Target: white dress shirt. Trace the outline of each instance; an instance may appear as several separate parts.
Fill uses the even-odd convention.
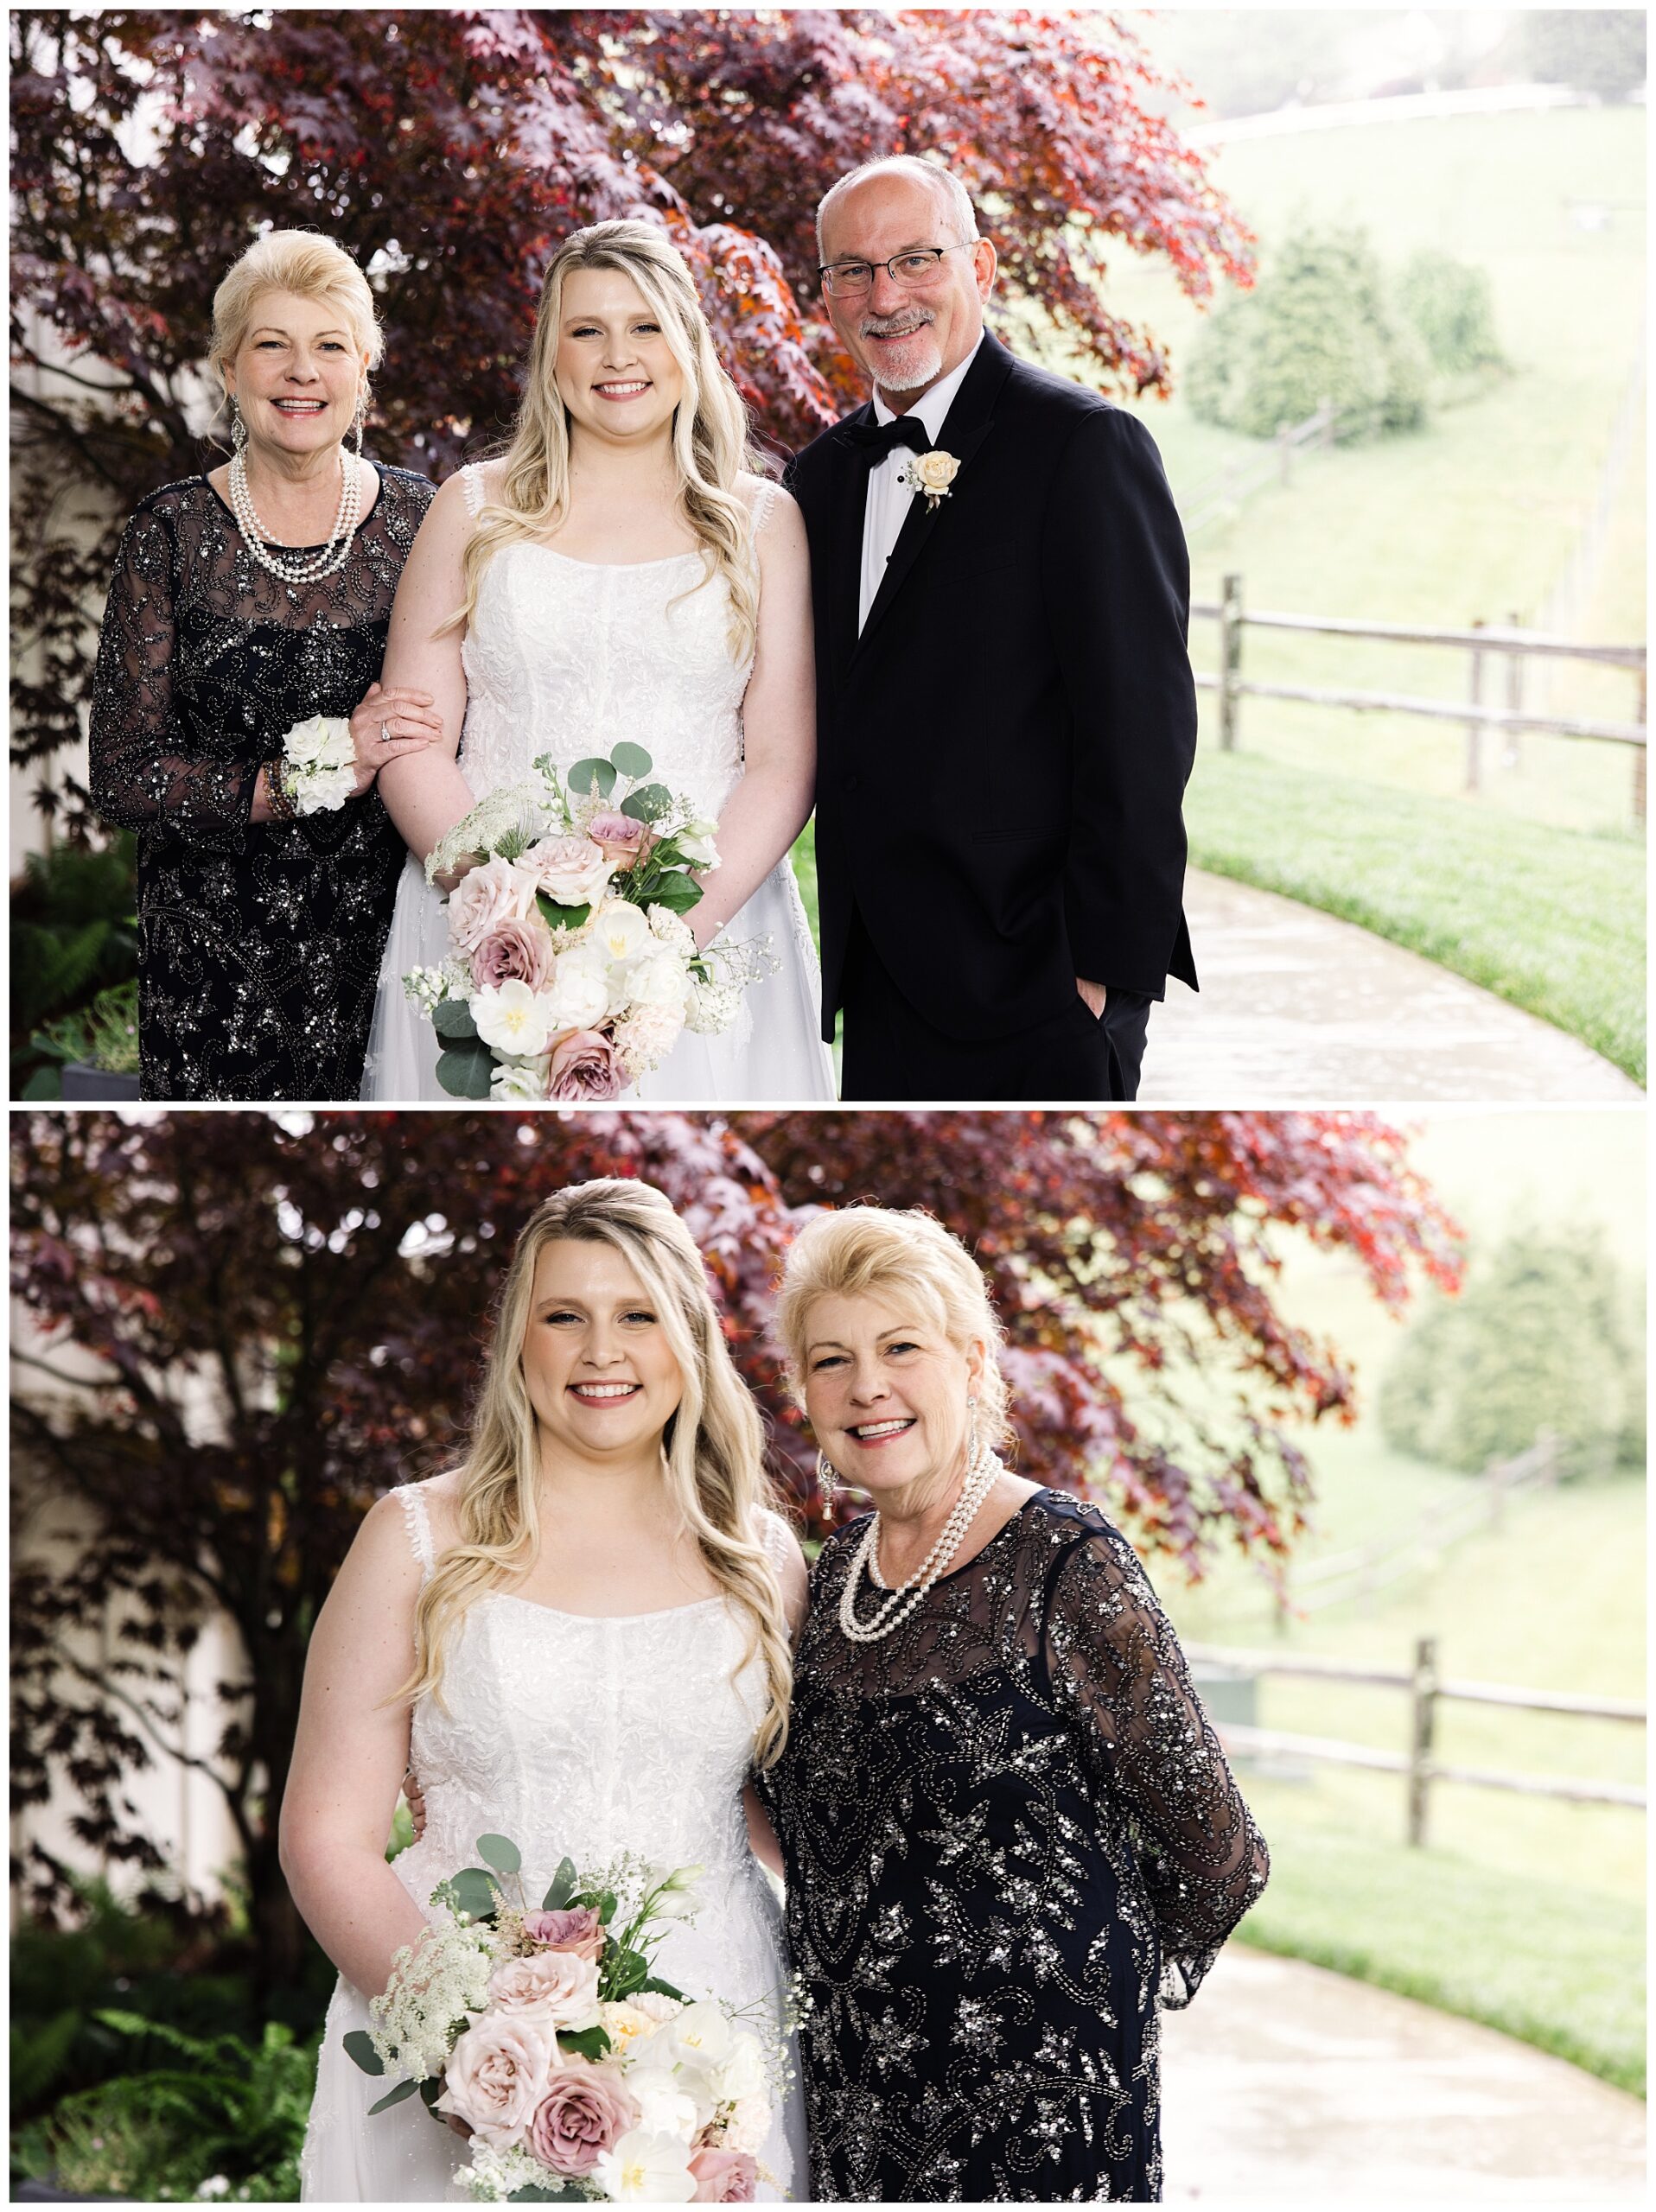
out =
[[[858,631],[864,626],[915,493],[898,482],[905,466],[914,455],[901,446],[885,456],[870,470],[863,522]],[[939,438],[946,415],[982,342],[981,334],[978,345],[957,367],[923,394],[907,413],[921,423],[933,448]],[[886,404],[876,387],[871,397],[876,422],[881,426],[895,420],[895,411]]]

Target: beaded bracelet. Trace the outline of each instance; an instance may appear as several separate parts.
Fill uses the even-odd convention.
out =
[[[283,757],[277,757],[264,763],[267,802],[272,820],[290,823],[296,818],[296,809],[294,800],[286,785],[285,772],[288,764]]]

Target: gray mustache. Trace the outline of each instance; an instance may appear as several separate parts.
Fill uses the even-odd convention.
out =
[[[859,335],[894,335],[893,325],[905,325],[906,319],[901,317],[865,318],[859,326]],[[902,327],[901,335],[918,334],[920,330],[931,326],[936,319],[933,314],[926,314],[914,326]]]

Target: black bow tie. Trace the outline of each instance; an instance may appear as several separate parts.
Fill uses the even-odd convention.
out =
[[[845,437],[857,448],[861,456],[871,468],[901,446],[920,454],[932,449],[932,442],[922,423],[915,416],[901,416],[884,424],[859,425],[849,423],[843,426]]]

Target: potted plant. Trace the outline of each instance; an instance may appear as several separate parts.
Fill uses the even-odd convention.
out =
[[[30,1041],[35,1050],[58,1064],[58,1095],[65,1100],[111,1103],[139,1098],[140,1090],[137,980],[132,979],[101,991],[88,1006],[64,1015],[35,1033]]]

